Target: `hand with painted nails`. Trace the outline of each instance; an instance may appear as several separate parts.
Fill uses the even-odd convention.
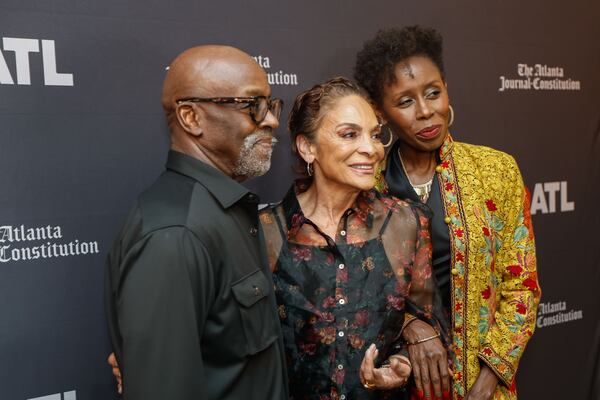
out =
[[[390,356],[387,363],[379,368],[375,368],[375,361],[379,353],[379,351],[374,344],[371,344],[365,353],[359,372],[361,381],[364,387],[370,390],[388,390],[400,387],[406,384],[411,372],[411,367],[410,362],[406,357],[399,355]]]
[[[123,389],[123,384],[122,379],[121,372],[116,359],[115,353],[111,353],[109,356],[107,361],[111,368],[112,368],[112,372],[117,382],[117,392],[122,395]]]
[[[448,366],[447,352],[439,337],[435,337],[437,332],[428,324],[418,319],[413,321],[405,327],[402,334],[404,338],[409,344],[409,356],[412,364],[415,383],[419,397],[425,399],[450,399],[450,372]]]
[[[482,364],[480,372],[474,384],[471,388],[465,400],[487,400],[491,399],[495,391],[499,379],[497,375],[486,365]]]

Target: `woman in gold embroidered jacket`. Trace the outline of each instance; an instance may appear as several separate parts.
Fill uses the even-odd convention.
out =
[[[518,167],[511,156],[493,149],[453,141],[448,129],[453,119],[444,74],[442,55],[442,38],[435,30],[414,26],[378,32],[375,38],[367,42],[357,56],[355,78],[368,92],[391,134],[399,138],[389,152],[378,188],[401,198],[410,198],[427,204],[433,211],[432,221],[433,267],[443,309],[447,316],[448,357],[451,365],[452,375],[446,368],[446,352],[439,338],[409,347],[415,382],[414,398],[433,396],[458,399],[516,399],[514,380],[518,363],[535,326],[535,315],[541,292],[538,285],[534,241],[528,198]],[[432,328],[416,319],[404,329],[403,335],[410,344],[432,335]]]

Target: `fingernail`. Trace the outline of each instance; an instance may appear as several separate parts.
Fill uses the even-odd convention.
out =
[[[444,390],[442,394],[443,395],[443,399],[445,400],[449,400],[450,398],[450,392],[448,390]]]
[[[418,390],[418,395],[419,399],[423,399],[424,398],[424,394],[423,390]]]

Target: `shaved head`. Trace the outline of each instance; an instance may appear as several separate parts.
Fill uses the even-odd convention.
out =
[[[262,81],[267,82],[266,74],[254,59],[246,53],[234,47],[219,45],[205,45],[188,49],[176,57],[170,65],[163,85],[162,104],[167,114],[174,109],[176,100],[183,98],[196,97],[211,97],[244,96],[253,95],[252,88],[246,88],[247,93],[239,93],[239,87],[257,76]]]

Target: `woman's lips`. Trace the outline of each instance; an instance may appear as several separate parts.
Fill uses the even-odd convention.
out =
[[[432,139],[438,136],[441,130],[441,125],[433,125],[431,126],[423,129],[416,134],[416,136],[420,137],[420,138],[428,140]]]
[[[373,164],[353,164],[349,166],[355,171],[361,174],[366,174],[370,175],[374,173],[375,169]]]

